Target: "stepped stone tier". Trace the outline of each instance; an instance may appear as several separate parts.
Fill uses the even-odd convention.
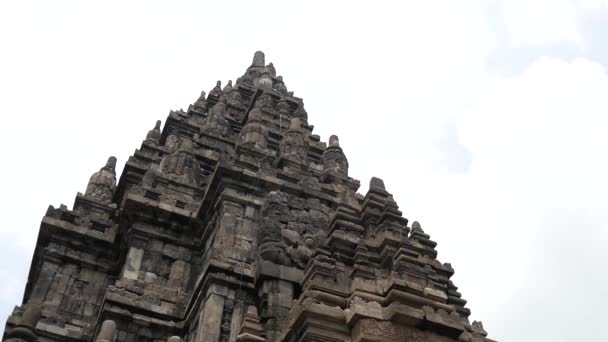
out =
[[[302,100],[290,92],[272,64],[266,64],[263,52],[256,52],[252,63],[243,76],[223,87],[220,81],[186,110],[171,111],[162,128],[159,120],[145,137],[141,146],[127,161],[119,181],[116,177],[114,156],[90,178],[85,194],[77,193],[73,209],[49,207],[43,218],[22,304],[8,318],[3,341],[191,342],[412,341],[491,341],[480,322],[469,322],[470,311],[450,278],[455,273],[450,264],[437,261],[436,244],[416,221],[409,225],[381,178],[372,178],[365,196],[356,193],[360,183],[349,176],[349,163],[336,135],[329,138],[328,145],[314,135]]]

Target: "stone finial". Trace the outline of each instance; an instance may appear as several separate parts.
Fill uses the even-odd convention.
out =
[[[268,129],[263,125],[262,120],[262,113],[260,109],[255,107],[249,112],[247,122],[241,130],[240,135],[240,139],[239,144],[241,145],[248,146],[254,148],[260,148],[264,149],[267,145],[268,135]]]
[[[473,335],[476,336],[482,336],[484,337],[488,335],[483,326],[483,323],[480,321],[473,321],[471,325],[473,331]]]
[[[384,186],[384,181],[381,179],[376,177],[372,177],[370,181],[369,189],[373,189],[386,191],[385,184]]]
[[[262,336],[263,331],[258,312],[256,307],[251,304],[248,308],[242,324],[238,335],[235,342],[262,342],[267,340]]]
[[[229,93],[233,90],[232,81],[233,80],[229,80],[227,84],[223,89],[223,93],[225,94]]]
[[[274,63],[269,63],[269,66],[268,64],[267,68],[269,72],[272,77],[276,77],[276,70],[273,64]]]
[[[167,339],[167,342],[182,342],[182,341],[181,337],[177,336],[172,336]]]
[[[147,133],[146,138],[145,140],[148,142],[156,145],[160,142],[161,134],[161,129],[160,131],[161,124],[161,120],[157,120],[154,128]]]
[[[336,135],[332,135],[329,139],[329,145],[323,154],[323,162],[324,172],[334,173],[341,176],[346,177],[348,176],[348,161],[344,153],[339,144],[339,140]]]
[[[252,67],[264,67],[265,65],[265,56],[263,52],[261,51],[256,51],[254,55],[252,63]]]
[[[265,70],[255,83],[256,87],[260,89],[267,90],[268,90],[272,89],[273,85],[273,81],[272,80],[269,72]]]
[[[113,342],[116,334],[116,323],[112,320],[105,320],[102,324],[97,337],[96,342]]]
[[[339,143],[339,139],[337,135],[331,135],[329,139],[329,146],[332,147],[340,147]]]
[[[216,83],[216,86],[210,91],[209,96],[210,97],[219,98],[223,93],[221,86],[221,82],[219,79]]]
[[[194,108],[199,111],[204,112],[207,110],[206,92],[205,91],[201,91],[201,93],[199,97],[195,103],[194,104]]]
[[[310,142],[310,140],[307,134],[302,127],[302,121],[298,118],[293,118],[290,123],[290,126],[280,143],[280,156],[284,158],[293,159],[301,163],[306,164],[308,157],[308,153]]]
[[[416,230],[416,231],[420,232],[424,232],[422,228],[421,227],[420,223],[418,221],[414,221],[412,224],[412,231]]]
[[[41,315],[41,309],[39,305],[33,304],[26,304],[25,310],[19,322],[16,327],[7,332],[5,342],[37,342],[37,336],[35,333],[35,329],[37,324],[40,319]]]
[[[116,181],[115,168],[117,159],[113,156],[108,158],[105,166],[91,176],[84,195],[104,203],[110,203],[112,199],[116,186]]]
[[[275,89],[280,93],[285,95],[288,94],[288,90],[283,81],[283,77],[281,76],[279,76],[275,79],[277,80],[275,85],[274,86]]]
[[[304,109],[304,105],[303,101],[300,101],[298,108],[296,110],[293,115],[295,116],[293,117],[297,117],[307,122],[308,118],[308,116],[306,110]]]
[[[108,159],[104,168],[105,169],[115,174],[115,169],[117,161],[117,158],[114,156],[110,156]]]

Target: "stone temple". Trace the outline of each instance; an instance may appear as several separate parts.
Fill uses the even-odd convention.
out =
[[[160,120],[148,133],[137,151],[127,160],[120,179],[116,179],[114,156],[90,178],[84,194],[78,193],[72,209],[50,206],[42,221],[22,304],[16,307],[7,321],[3,341],[195,342],[406,341],[491,341],[480,322],[469,322],[470,311],[450,278],[455,272],[450,264],[437,261],[436,244],[417,222],[409,223],[381,179],[372,177],[366,195],[357,194],[360,182],[348,176],[349,163],[336,135],[326,143],[313,133],[302,99],[295,97],[262,52],[256,52],[244,75],[223,87],[220,81],[207,95],[204,91],[187,111],[171,111],[162,128]]]

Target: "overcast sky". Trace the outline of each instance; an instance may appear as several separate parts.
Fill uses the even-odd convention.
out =
[[[307,1],[296,4],[286,1],[213,1],[203,5],[201,1],[45,1],[5,0],[0,2],[0,143],[2,147],[0,213],[0,331],[13,306],[20,303],[40,223],[48,205],[66,204],[71,208],[76,192],[84,192],[90,174],[98,170],[110,155],[118,156],[118,172],[158,118],[164,120],[171,109],[187,108],[203,90],[208,92],[218,79],[224,82],[242,75],[256,50],[262,50],[295,95],[304,98],[310,121],[324,141],[337,133],[350,163],[350,176],[361,180],[363,194],[372,175],[382,178],[407,218],[418,221],[438,244],[439,261],[452,263],[456,273],[453,279],[472,311],[471,319],[482,320],[491,337],[503,341],[608,341],[608,330],[603,327],[608,301],[608,133],[608,43],[608,1],[526,0],[452,1]]]

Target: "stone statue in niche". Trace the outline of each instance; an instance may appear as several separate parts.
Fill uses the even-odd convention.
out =
[[[107,161],[105,166],[91,176],[85,192],[85,196],[99,201],[105,203],[110,203],[116,188],[116,172],[115,174],[116,158],[112,155]]]
[[[302,124],[300,118],[295,118],[291,120],[290,126],[280,143],[280,156],[283,158],[292,159],[301,163],[305,164],[307,163],[310,140],[306,131],[302,128]]]
[[[201,172],[199,164],[194,154],[192,142],[188,138],[183,138],[179,147],[176,151],[163,157],[160,164],[160,172],[169,178],[194,185],[198,185],[200,182],[200,176]]]

